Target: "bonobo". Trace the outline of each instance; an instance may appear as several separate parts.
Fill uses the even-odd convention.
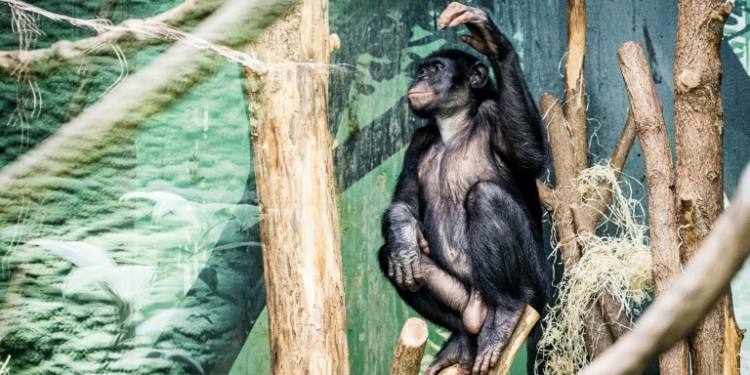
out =
[[[417,116],[427,119],[427,124],[416,131],[406,153],[392,202],[383,215],[382,228],[385,244],[379,251],[379,265],[405,301],[427,319],[452,331],[452,335],[428,369],[427,375],[433,375],[457,362],[462,374],[486,374],[498,359],[527,304],[541,312],[546,302],[551,273],[545,260],[542,239],[541,212],[536,181],[548,158],[546,136],[539,112],[527,88],[515,50],[484,11],[452,2],[439,18],[439,27],[466,25],[471,33],[460,39],[488,58],[497,80],[497,87],[490,81],[488,68],[478,58],[457,50],[441,50],[430,55],[420,64],[408,92],[409,106]]]

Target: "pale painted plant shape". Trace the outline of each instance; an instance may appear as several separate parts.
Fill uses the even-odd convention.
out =
[[[151,267],[134,265],[118,266],[103,248],[83,242],[58,241],[45,239],[37,239],[29,242],[30,245],[36,245],[49,250],[78,266],[65,277],[62,289],[64,296],[71,296],[80,292],[102,290],[110,298],[117,312],[119,332],[115,340],[115,344],[131,337],[134,333],[134,324],[132,320],[134,313],[139,307],[139,302],[155,275],[155,269]]]
[[[155,202],[151,215],[155,221],[162,219],[165,215],[172,213],[178,218],[187,221],[197,228],[205,230],[209,224],[211,220],[215,218],[217,214],[223,211],[227,212],[237,219],[243,230],[249,229],[258,222],[258,207],[253,205],[245,204],[207,203],[199,203],[191,201],[177,194],[155,191],[157,192],[130,192],[123,195],[119,200],[122,201],[139,198],[147,199]]]
[[[258,222],[259,207],[247,204],[203,203],[194,202],[174,193],[157,191],[153,192],[130,192],[125,194],[120,198],[120,202],[133,199],[146,199],[155,202],[150,215],[154,221],[159,221],[169,214],[179,220],[185,221],[198,231],[197,235],[186,231],[186,241],[181,248],[190,254],[190,258],[186,260],[182,259],[181,253],[178,253],[177,264],[183,271],[183,292],[187,293],[195,278],[203,267],[208,257],[209,238],[213,229],[226,222],[229,214],[239,222],[241,231],[247,230]],[[241,243],[221,246],[215,249],[233,248],[248,243]]]

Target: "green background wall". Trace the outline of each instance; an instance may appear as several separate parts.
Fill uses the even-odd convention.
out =
[[[230,216],[207,219],[215,228],[201,247],[194,244],[203,233],[173,216],[154,222],[148,202],[119,202],[119,197],[130,191],[166,191],[198,203],[257,204],[249,140],[249,129],[241,68],[228,62],[220,74],[185,95],[177,105],[166,109],[134,134],[130,143],[113,146],[109,155],[94,165],[88,165],[17,202],[0,201],[0,356],[12,354],[13,374],[162,373],[193,373],[185,358],[197,362],[207,374],[262,374],[268,372],[269,354],[265,296],[258,230]],[[379,231],[380,215],[388,203],[410,135],[421,123],[408,113],[404,96],[415,62],[438,48],[462,48],[454,30],[434,32],[436,18],[448,1],[338,0],[331,1],[331,31],[340,35],[341,49],[333,53],[330,83],[329,123],[332,131],[346,297],[351,374],[387,374],[399,329],[408,317],[417,315],[403,304],[377,270],[375,253],[382,242]],[[607,158],[624,124],[627,100],[614,53],[627,40],[644,44],[668,126],[672,135],[672,63],[677,1],[588,1],[587,84],[593,160]],[[36,82],[44,102],[41,108],[34,109],[29,86],[9,78],[0,78],[0,167],[9,164],[100,97],[120,74],[120,64],[113,58],[92,58],[85,69],[72,68]],[[68,297],[61,295],[61,283],[76,268],[51,252],[24,244],[35,238],[88,242],[105,248],[118,265],[154,265],[160,271],[137,301],[135,341],[113,347],[117,321],[106,295],[99,290]],[[545,90],[562,97],[561,65],[566,49],[566,5],[560,1],[467,1],[486,10],[518,49],[532,94],[538,98]],[[750,116],[748,64],[747,2],[737,1],[723,48],[727,196],[733,195],[739,173],[750,157],[747,121]],[[157,14],[173,7],[180,1],[132,0],[38,0],[31,3],[54,12],[82,18],[104,14],[115,22]],[[91,33],[41,18],[40,25],[46,34],[38,37],[34,48],[45,47],[56,40],[85,38]],[[744,269],[734,283],[737,319],[742,327],[750,327],[750,270]],[[0,49],[17,49],[7,8],[0,4]],[[166,48],[161,47],[127,55],[131,74],[145,66]],[[167,309],[181,309],[190,315],[176,314],[155,333],[142,329],[146,321]],[[641,152],[636,144],[624,171],[638,181],[645,181]],[[448,334],[432,326],[424,366]],[[512,374],[524,374],[527,356],[524,351],[514,366]],[[634,192],[645,200],[644,187],[636,186]]]

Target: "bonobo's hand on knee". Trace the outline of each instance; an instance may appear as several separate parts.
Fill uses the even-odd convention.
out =
[[[388,276],[399,288],[413,292],[420,290],[421,286],[425,285],[425,280],[421,265],[421,259],[423,252],[429,253],[429,248],[420,231],[416,229],[418,235],[413,238],[404,237],[396,239],[387,243],[388,251]]]

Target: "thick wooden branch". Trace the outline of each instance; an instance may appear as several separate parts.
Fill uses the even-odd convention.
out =
[[[672,281],[681,271],[676,219],[675,194],[674,186],[675,179],[670,146],[663,118],[662,106],[658,98],[646,58],[641,46],[635,43],[629,42],[622,46],[617,55],[624,80],[645,162],[648,192],[653,276],[655,284],[655,291],[657,298],[672,286]],[[689,364],[687,343],[683,341],[676,344],[674,349],[660,357],[661,374],[689,375]]]
[[[516,356],[521,347],[536,323],[539,319],[539,313],[530,306],[526,306],[524,311],[508,342],[507,346],[503,350],[497,364],[489,370],[489,375],[507,375]],[[459,373],[457,364],[440,372],[439,375],[458,375]]]
[[[409,318],[403,327],[394,353],[393,364],[389,375],[418,375],[421,367],[421,361],[423,356],[429,333],[427,325],[422,319],[416,318]]]
[[[588,152],[586,128],[586,107],[585,100],[584,67],[587,22],[586,17],[586,5],[585,0],[568,0],[568,49],[566,57],[565,100],[566,119],[570,127],[571,140],[575,151],[576,171],[579,172],[587,168],[587,157]]]
[[[301,63],[328,66],[330,59],[328,0],[303,0],[298,8],[269,29],[264,37],[246,48],[264,62],[291,67],[286,69],[273,69],[264,74],[245,68],[258,201],[261,208],[260,233],[263,246],[264,274],[266,280],[270,346],[273,357],[269,374],[349,374],[343,277],[340,248],[340,239],[333,170],[332,139],[328,124],[328,69],[311,69]]]
[[[222,66],[223,57],[210,53],[199,53],[189,46],[177,45],[166,52],[144,69],[129,78],[109,94],[90,107],[79,116],[59,129],[56,133],[0,171],[0,197],[13,199],[30,187],[39,188],[50,182],[49,177],[71,173],[80,166],[92,163],[105,154],[110,146],[120,144],[133,136],[133,131],[153,115],[169,107],[191,88],[209,79],[215,71]],[[240,46],[256,38],[279,17],[285,15],[299,1],[295,0],[230,0],[195,30],[195,34],[214,43],[231,46]],[[1,206],[9,201],[1,200]]]
[[[555,169],[556,189],[566,184],[573,184],[577,176],[577,163],[575,157],[576,152],[572,138],[572,131],[563,114],[562,106],[559,100],[549,93],[544,93],[540,100],[540,109],[547,127],[554,168]]]
[[[580,257],[580,253],[576,244],[572,216],[568,207],[573,204],[577,204],[580,200],[580,195],[576,189],[576,179],[577,175],[574,146],[571,141],[568,125],[563,115],[562,106],[557,98],[550,94],[545,93],[540,100],[540,109],[547,127],[555,172],[556,187],[553,194],[547,194],[544,199],[552,196],[556,198],[553,206],[552,217],[562,249],[562,257],[565,264],[574,264]]]
[[[726,212],[717,221],[713,229],[699,250],[686,266],[683,273],[674,281],[672,288],[658,297],[639,320],[635,329],[621,338],[617,343],[582,371],[579,375],[618,375],[635,374],[643,371],[649,359],[668,350],[677,342],[684,339],[693,331],[700,321],[730,286],[730,281],[739,270],[750,255],[750,168],[746,168],[735,196]]]
[[[724,178],[723,169],[723,111],[721,97],[721,81],[722,69],[719,50],[725,21],[732,10],[732,3],[719,0],[679,0],[678,5],[678,19],[674,69],[674,100],[677,179],[676,183],[678,211],[679,232],[683,241],[681,248],[683,262],[688,261],[699,247],[723,209]],[[732,301],[727,294],[709,314],[691,338],[691,356],[694,375],[732,374],[731,365],[724,360],[723,349],[739,345],[736,341],[741,339],[735,334],[725,335],[726,327],[733,324]]]
[[[117,44],[126,52],[142,50],[150,46],[165,44],[169,42],[155,38],[147,38],[127,30],[142,24],[160,24],[178,28],[191,28],[218,9],[227,0],[187,0],[177,6],[161,14],[145,19],[128,19],[119,25],[127,27],[71,42],[66,40],[58,41],[48,48],[25,51],[16,50],[12,51],[0,51],[0,77],[22,74],[26,77],[39,78],[46,77],[63,69],[80,65],[85,59],[94,56],[100,56],[117,57],[113,49],[106,46],[110,43]]]

